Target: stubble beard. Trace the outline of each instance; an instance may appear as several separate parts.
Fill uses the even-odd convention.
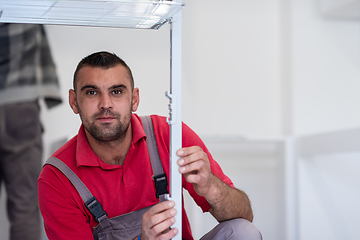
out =
[[[121,115],[108,109],[104,109],[99,112],[95,114],[89,119],[84,119],[80,108],[78,107],[79,114],[85,129],[93,138],[101,142],[109,142],[125,138],[128,129],[130,125],[132,111],[130,110],[128,115],[121,122]],[[105,123],[100,125],[95,123],[95,119],[100,116],[110,116],[116,118],[116,124]]]

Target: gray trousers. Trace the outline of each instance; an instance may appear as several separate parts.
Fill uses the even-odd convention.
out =
[[[216,226],[209,232],[200,239],[203,240],[229,240],[227,239],[236,240],[262,240],[262,235],[254,225],[250,222],[244,219],[235,219],[226,221],[220,223]]]
[[[0,106],[0,183],[5,183],[7,198],[7,211],[10,224],[10,240],[40,240],[40,219],[37,192],[37,181],[42,165],[42,140],[41,136],[42,132],[39,116],[39,107],[37,102],[23,103]]]

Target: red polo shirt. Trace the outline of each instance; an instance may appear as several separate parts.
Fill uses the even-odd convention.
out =
[[[63,161],[82,181],[102,205],[110,218],[150,206],[158,203],[155,192],[156,192],[152,178],[153,174],[147,147],[145,135],[140,118],[134,113],[131,120],[133,134],[131,145],[122,166],[106,164],[93,152],[86,138],[83,125],[80,129],[78,134],[52,155]],[[86,208],[79,194],[67,178],[57,169],[50,165],[45,165],[38,179],[39,205],[44,221],[45,229],[49,239],[64,239],[68,240],[75,239],[93,239],[92,230],[97,224],[92,215]],[[169,179],[169,127],[165,117],[151,115],[160,156],[166,174]],[[201,140],[187,125],[183,124],[183,147],[200,146],[208,155],[213,173],[229,185],[233,187],[231,180],[224,174]],[[210,206],[204,198],[196,194],[191,184],[187,183],[183,177],[183,188],[187,189],[196,202],[204,212],[209,210]],[[188,219],[183,206],[183,239],[193,239]]]

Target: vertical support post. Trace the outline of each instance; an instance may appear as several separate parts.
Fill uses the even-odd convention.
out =
[[[182,118],[181,114],[182,74],[182,20],[181,11],[171,20],[170,41],[170,69],[171,67],[170,76],[171,79],[170,84],[170,92],[165,93],[170,100],[169,109],[170,111],[168,121],[170,128],[170,199],[174,201],[177,214],[175,217],[176,221],[172,227],[178,229],[178,234],[172,239],[178,240],[182,240],[182,176],[178,170],[177,160],[179,159],[176,153],[182,146]]]
[[[297,169],[296,148],[295,146],[296,142],[293,137],[285,138],[284,145],[284,172],[285,178],[284,176],[285,188],[285,226],[285,239],[292,240],[298,240],[298,196]]]

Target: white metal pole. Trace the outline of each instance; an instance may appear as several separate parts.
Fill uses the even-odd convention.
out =
[[[168,122],[170,125],[170,199],[174,201],[177,214],[175,217],[176,221],[172,227],[178,229],[178,234],[172,239],[178,240],[182,240],[182,176],[178,170],[179,168],[177,164],[178,157],[176,153],[182,146],[182,117],[181,115],[182,73],[182,18],[181,11],[178,12],[171,21],[170,40],[170,66],[171,70],[170,75],[171,80],[170,83],[170,92],[165,93],[170,100],[169,108],[170,112]]]

